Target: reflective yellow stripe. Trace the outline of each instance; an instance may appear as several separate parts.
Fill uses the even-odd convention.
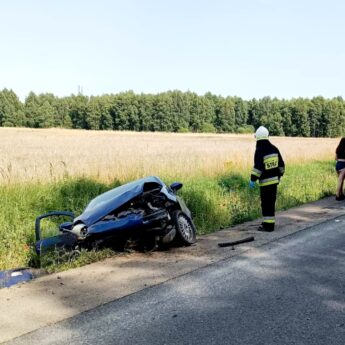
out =
[[[265,160],[273,157],[278,157],[278,154],[276,153],[272,154],[270,154],[263,157],[264,162]]]
[[[263,223],[267,223],[274,224],[275,222],[275,220],[273,219],[270,220],[268,219],[264,220],[263,219]]]
[[[263,183],[259,183],[260,188],[261,187],[275,184],[277,184],[280,182],[277,180],[273,181]]]
[[[279,180],[277,176],[276,177],[268,178],[269,179],[264,179],[259,181],[259,186],[266,186],[274,184],[278,184],[279,182]]]
[[[254,168],[253,168],[251,172],[251,174],[255,176],[260,177],[262,173],[263,172],[258,169]]]
[[[275,223],[275,218],[274,216],[272,217],[273,216],[269,217],[271,216],[266,216],[265,218],[264,216],[263,222],[266,223]]]

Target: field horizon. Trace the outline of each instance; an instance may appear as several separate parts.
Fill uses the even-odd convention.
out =
[[[0,197],[2,201],[0,208],[0,270],[13,267],[37,265],[34,249],[34,222],[36,217],[49,211],[64,210],[80,214],[90,200],[101,193],[134,179],[150,175],[157,175],[167,184],[177,180],[185,185],[179,192],[192,212],[198,234],[208,233],[261,216],[259,189],[249,190],[248,184],[255,146],[254,135],[222,134],[196,134],[98,131],[51,129],[0,128]],[[279,147],[286,163],[286,172],[278,189],[277,210],[285,209],[322,198],[335,192],[336,178],[333,161],[338,139],[328,139],[272,137],[271,142]],[[108,256],[109,252],[86,253],[77,261],[64,266],[52,266],[53,271],[84,264]]]
[[[151,175],[160,175],[170,178],[188,178],[192,176],[213,176],[233,170],[250,170],[252,164],[255,147],[255,140],[253,134],[216,134],[194,133],[139,132],[121,131],[104,131],[65,129],[54,128],[50,129],[0,128],[0,184],[26,182],[54,181],[72,177],[84,177],[91,178],[104,182],[109,182],[115,179],[124,181]],[[338,138],[270,137],[271,142],[278,146],[287,164],[303,163],[318,160],[329,160],[334,159],[334,152],[339,140]]]

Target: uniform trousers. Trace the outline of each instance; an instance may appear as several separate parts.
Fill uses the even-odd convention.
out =
[[[277,192],[277,188],[278,184],[271,184],[273,185],[264,186],[260,187],[261,206],[263,218],[262,226],[267,229],[273,230],[275,225],[275,205]]]

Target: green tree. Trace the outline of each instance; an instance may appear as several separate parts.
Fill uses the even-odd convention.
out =
[[[189,128],[190,117],[189,108],[190,108],[189,103],[188,96],[180,91],[176,90],[168,92],[168,94],[171,99],[171,105],[170,114],[172,122],[173,131],[175,132],[180,131],[181,128]]]
[[[153,115],[153,131],[161,131],[170,132],[174,130],[173,120],[172,113],[172,99],[169,94],[165,93],[160,93],[154,98],[153,107],[154,110]]]
[[[20,101],[16,94],[12,90],[4,89],[0,92],[0,126],[11,127],[21,126],[25,125],[24,120],[24,112],[23,105]]]
[[[314,137],[324,136],[328,130],[324,127],[328,127],[328,120],[324,122],[323,115],[323,110],[325,106],[325,100],[324,98],[319,96],[320,97],[314,97],[311,101],[311,102],[308,113],[310,129],[310,135]]]
[[[38,123],[37,120],[39,117],[39,109],[40,105],[39,100],[37,96],[34,92],[30,92],[28,96],[26,97],[25,102],[24,113],[25,111],[25,123],[27,127],[36,128],[38,127]]]
[[[153,105],[154,103],[154,96],[150,94],[141,94],[139,99],[138,102],[138,108],[139,126],[139,130],[142,131],[153,131],[154,129],[153,119],[154,115]]]
[[[306,137],[310,136],[310,129],[308,111],[310,107],[310,101],[307,101],[301,98],[291,100],[290,110],[291,114],[292,126],[292,130],[293,136],[301,136]]]
[[[194,93],[187,93],[190,118],[189,128],[193,131],[196,132],[200,132],[204,123],[213,124],[216,120],[216,116],[214,107],[214,103],[208,97],[200,96]]]
[[[89,112],[89,97],[85,96],[81,94],[77,94],[79,95],[74,95],[70,96],[69,101],[68,108],[69,106],[69,115],[72,122],[72,127],[78,129],[90,129],[89,126],[88,120]]]
[[[61,98],[57,98],[55,103],[54,104],[55,111],[54,122],[54,126],[57,127],[68,128],[72,128],[73,126],[70,114],[69,98],[68,97],[65,97]]]
[[[247,124],[248,118],[248,107],[247,102],[246,102],[239,97],[234,97],[233,100],[235,104],[235,124],[236,128],[243,127]]]
[[[218,132],[234,132],[236,127],[236,123],[235,116],[236,115],[235,108],[235,103],[233,99],[229,97],[225,98],[220,98],[220,99],[217,105],[215,127],[216,127]]]

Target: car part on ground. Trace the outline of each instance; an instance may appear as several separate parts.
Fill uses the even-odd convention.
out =
[[[1,271],[0,272],[0,288],[9,287],[10,287],[19,283],[25,282],[30,280],[33,279],[33,275],[28,268],[18,268],[16,269]]]
[[[254,236],[250,236],[239,240],[228,242],[224,242],[218,243],[218,246],[221,247],[225,247],[232,246],[248,242],[254,241]]]

